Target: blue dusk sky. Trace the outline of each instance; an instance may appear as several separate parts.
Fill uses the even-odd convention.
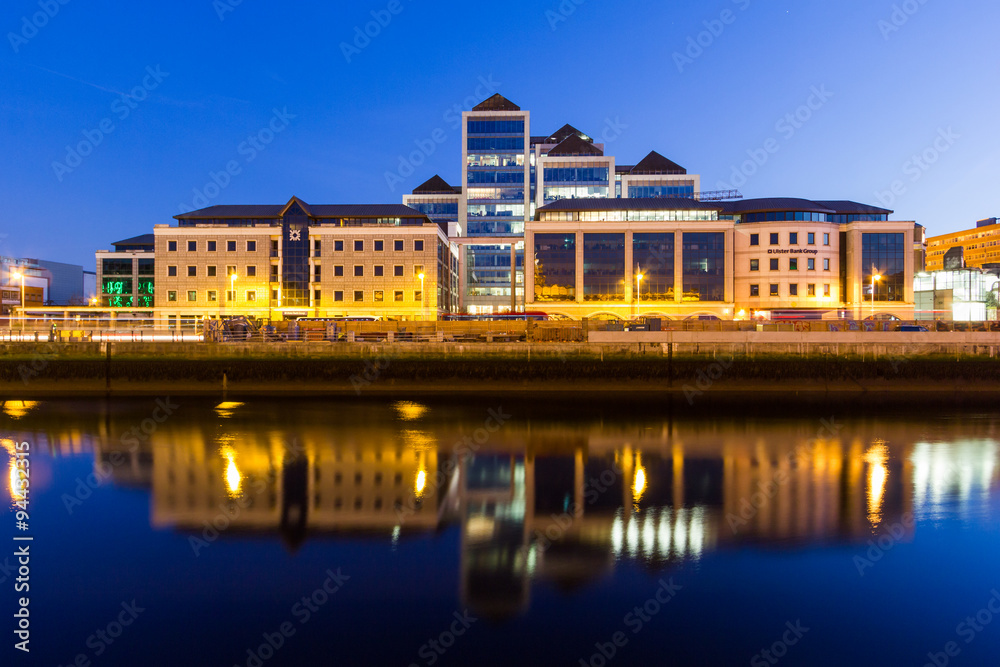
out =
[[[1000,215],[995,183],[1000,172],[1000,135],[997,131],[1000,4],[983,0],[845,0],[818,2],[743,0],[674,3],[581,0],[498,3],[375,1],[265,3],[258,0],[187,0],[171,3],[124,3],[105,0],[9,0],[0,19],[0,161],[0,255],[35,257],[94,266],[94,251],[164,223],[183,210],[216,204],[285,202],[294,194],[312,203],[393,203],[435,172],[456,185],[461,173],[459,112],[497,91],[532,113],[532,134],[549,134],[568,122],[601,141],[620,164],[633,164],[654,149],[702,177],[702,190],[736,187],[747,197],[778,196],[854,200],[894,209],[894,219],[916,220],[934,235],[972,227],[978,219]]]

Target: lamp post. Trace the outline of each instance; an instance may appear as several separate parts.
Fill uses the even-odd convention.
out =
[[[640,271],[636,276],[637,288],[637,319],[641,314],[641,282],[644,278],[644,274]]]
[[[23,272],[16,272],[12,275],[16,278],[19,278],[21,283],[20,288],[20,328],[23,334],[24,326],[25,291],[25,277]]]
[[[232,296],[232,302],[234,305],[238,301],[235,289],[235,282],[239,276],[234,272],[230,277],[231,287],[230,292]]]
[[[875,310],[875,283],[881,280],[882,276],[878,274],[873,274],[872,277],[871,287],[872,289],[872,318],[874,322]]]
[[[421,316],[425,322],[426,320],[426,305],[424,290],[424,286],[425,274],[422,272],[418,274],[421,285]]]

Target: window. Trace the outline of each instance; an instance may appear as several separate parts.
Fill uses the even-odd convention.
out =
[[[394,291],[394,301],[397,302],[403,302],[404,300],[404,292],[401,290],[398,290]]]
[[[189,240],[187,243],[187,250],[190,252],[196,252],[197,250],[197,241]]]
[[[217,302],[217,291],[213,290],[211,290],[207,292],[207,300],[210,302]]]
[[[322,295],[321,290],[314,290],[314,302],[317,306],[321,304],[322,299]]]
[[[759,246],[759,234],[750,234],[750,245],[753,246]]]
[[[206,275],[209,277],[216,277],[217,275],[217,267],[213,265],[205,267],[207,272]]]
[[[424,273],[424,266],[422,265],[414,265],[414,276],[419,278],[420,274]]]
[[[246,301],[249,302],[255,302],[256,300],[256,291],[254,290],[250,290],[246,291]]]
[[[334,301],[337,302],[343,302],[344,298],[343,293],[343,291],[334,291]]]
[[[343,240],[335,240],[334,243],[334,251],[336,252],[340,252],[344,250],[344,244]]]
[[[364,250],[364,241],[362,240],[355,240],[354,243],[354,251],[357,252],[363,252]]]
[[[807,234],[807,244],[810,245],[815,245],[815,233],[811,232]]]
[[[356,290],[355,292],[354,290],[354,301],[357,302],[363,302],[364,300],[364,292],[360,290]]]
[[[830,234],[828,233],[824,233],[823,236],[823,245],[828,246],[830,245]]]
[[[227,241],[227,251],[231,252],[235,252],[236,250],[236,242],[237,241],[233,240],[231,241]]]
[[[173,241],[168,241],[167,246],[168,244],[168,251],[172,252],[177,250],[177,242],[172,240]]]
[[[271,277],[270,282],[278,282],[278,265],[272,263],[271,268]]]
[[[212,252],[216,252],[217,248],[217,242],[213,240],[214,241],[208,241],[207,244],[207,251]]]
[[[168,291],[168,301],[171,302],[176,302],[177,300],[177,295],[176,291]]]
[[[336,265],[333,267],[334,271],[334,276],[337,277],[343,277],[344,273],[344,269],[343,265]]]
[[[400,252],[404,250],[403,240],[394,240],[394,251]]]
[[[418,252],[422,252],[424,249],[424,242],[425,241],[417,239],[419,240],[414,240],[414,251]]]
[[[256,265],[248,265],[246,268],[246,277],[256,277],[257,273],[256,272]]]
[[[196,277],[197,275],[197,267],[195,266],[188,266],[187,269],[187,273],[188,277]]]
[[[176,277],[177,275],[177,267],[175,266],[168,266],[167,269],[167,275],[170,277]]]
[[[789,244],[792,245],[797,245],[798,243],[798,233],[794,232],[790,232],[792,233],[789,233]]]
[[[321,281],[321,265],[316,264],[313,268],[314,282],[318,282]]]
[[[376,290],[374,293],[374,301],[377,302],[383,302],[384,300],[384,292],[381,290]]]
[[[798,258],[790,258],[789,261],[789,270],[792,271],[797,271],[798,269]]]
[[[823,286],[824,288],[824,297],[830,297],[831,295],[831,287],[828,283]]]
[[[807,287],[807,295],[811,297],[815,297],[816,295],[816,285],[814,284],[808,284]]]
[[[777,233],[771,233],[770,236],[770,245],[778,245],[779,243],[779,234]]]
[[[374,243],[374,251],[379,252],[385,251],[384,250],[384,241],[382,240],[375,240]]]
[[[830,269],[830,262],[829,258],[825,258],[823,261],[823,270],[825,271],[829,271]]]
[[[753,297],[759,297],[759,285],[757,284],[751,284],[750,287],[750,296]]]
[[[775,271],[779,270],[779,260],[777,259],[770,259],[769,262],[769,267],[771,271]]]
[[[197,292],[192,290],[187,292],[187,298],[188,302],[196,302],[197,300]]]
[[[249,252],[256,252],[256,240],[248,240],[246,243],[246,250]]]
[[[236,300],[236,292],[234,291],[227,290],[227,302],[235,302]]]
[[[775,297],[779,296],[779,285],[777,284],[770,284],[770,296]]]
[[[422,302],[422,291],[419,291],[419,290],[414,292],[414,301],[417,302]]]
[[[807,261],[807,270],[814,271],[815,269],[815,259],[813,258],[808,258]]]
[[[750,271],[759,271],[759,259],[751,259],[750,262]]]
[[[404,265],[395,265],[393,268],[393,275],[396,277],[404,277]]]
[[[355,265],[354,268],[354,276],[357,277],[363,277],[364,275],[364,269],[363,265]]]
[[[791,284],[789,287],[789,292],[790,296],[797,296],[798,294],[798,284]]]
[[[376,277],[380,277],[384,276],[384,267],[381,265],[377,265],[373,267],[373,269],[374,273],[372,274]]]

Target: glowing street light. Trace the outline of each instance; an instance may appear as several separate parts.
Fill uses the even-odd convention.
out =
[[[871,286],[872,290],[872,318],[874,321],[875,311],[875,283],[881,280],[882,276],[878,274],[873,274]]]
[[[640,271],[636,276],[637,290],[637,318],[641,313],[641,282],[644,278],[644,274]]]
[[[425,275],[422,271],[421,273],[417,274],[421,284],[421,315],[423,320],[426,321],[426,298],[424,292],[424,285]]]

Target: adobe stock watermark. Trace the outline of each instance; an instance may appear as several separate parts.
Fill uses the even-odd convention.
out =
[[[894,4],[888,20],[883,19],[878,21],[877,26],[885,41],[888,41],[894,33],[900,31],[909,21],[930,0],[906,0],[900,4]]]
[[[722,378],[725,374],[734,364],[735,357],[714,362],[704,368],[700,369],[696,375],[696,381],[694,385],[687,384],[683,386],[684,395],[690,407],[693,406],[696,398],[703,395],[713,387],[715,383]]]
[[[554,9],[546,10],[545,17],[549,24],[552,31],[556,31],[560,26],[560,24],[566,22],[576,12],[578,7],[585,4],[586,0],[564,0]]]
[[[190,204],[181,203],[177,206],[181,214],[208,207],[210,202],[219,196],[223,190],[231,184],[233,178],[241,174],[244,166],[252,162],[275,140],[276,136],[285,131],[297,115],[289,113],[287,106],[280,109],[274,108],[268,122],[256,132],[246,137],[236,148],[236,153],[243,160],[231,159],[217,172],[209,171],[208,180],[201,188],[193,188],[193,197]]]
[[[332,569],[326,570],[324,582],[309,595],[304,596],[291,607],[290,614],[298,623],[298,627],[290,620],[283,621],[273,632],[263,632],[262,641],[258,646],[246,649],[246,660],[241,664],[236,662],[233,667],[263,667],[296,633],[299,627],[306,625],[330,600],[351,577],[343,574],[338,567],[335,573]]]
[[[131,602],[121,602],[121,611],[117,613],[116,617],[102,628],[98,629],[86,639],[85,645],[92,651],[93,660],[98,658],[108,651],[113,644],[124,634],[126,628],[131,626],[145,609],[138,606],[134,598]],[[90,653],[78,653],[66,667],[90,667],[92,660]],[[62,663],[57,667],[63,667]]]
[[[724,32],[726,27],[736,22],[738,14],[727,8],[722,11],[716,19],[703,21],[704,30],[693,36],[688,36],[687,45],[683,52],[676,51],[671,55],[679,73],[683,73],[686,67],[692,64],[714,45]],[[750,6],[753,0],[731,0],[733,4],[738,5],[740,11],[746,11]]]
[[[430,639],[418,649],[418,656],[423,659],[425,664],[429,667],[433,665],[456,643],[457,639],[465,634],[471,625],[480,619],[471,615],[470,611],[466,609],[462,613],[454,612],[452,620],[448,628],[442,632],[435,638]],[[409,667],[420,667],[421,663],[410,663]]]
[[[58,181],[62,182],[65,176],[79,167],[87,156],[91,155],[94,151],[116,128],[115,117],[120,122],[124,122],[139,105],[139,103],[146,100],[151,92],[157,88],[170,73],[161,70],[161,65],[145,67],[146,73],[139,84],[134,87],[126,94],[121,94],[110,106],[111,116],[104,117],[94,129],[82,129],[83,139],[74,145],[67,145],[64,161],[53,161],[52,168]]]
[[[807,467],[816,449],[823,440],[833,438],[843,429],[843,425],[836,423],[834,416],[828,419],[822,419],[816,437],[801,445],[785,456],[786,466],[779,465],[777,471],[772,478],[765,481],[761,480],[757,482],[757,490],[748,497],[743,497],[739,504],[739,513],[727,512],[726,520],[734,535],[738,533],[740,528],[745,526],[757,516],[762,508],[766,506],[777,494],[781,486],[788,484],[791,478],[787,471],[794,465]]]
[[[25,45],[38,34],[41,29],[48,25],[49,21],[58,14],[62,6],[69,4],[70,0],[39,0],[38,6],[41,10],[29,15],[22,16],[20,32],[8,32],[8,39],[15,54],[19,52],[21,46]]]
[[[786,629],[779,640],[775,641],[769,648],[762,650],[751,658],[750,663],[752,667],[766,667],[777,664],[781,659],[788,655],[789,649],[797,644],[810,629],[802,625],[801,620],[796,620],[793,625],[792,621],[786,623]]]
[[[674,582],[673,577],[668,580],[659,579],[659,586],[653,595],[641,605],[638,605],[625,615],[622,622],[631,631],[633,636],[639,634],[665,606],[674,599],[683,586]],[[581,658],[578,663],[580,667],[604,667],[612,661],[622,648],[628,645],[630,638],[624,631],[619,630],[612,635],[609,641],[595,643],[596,652],[586,658]]]
[[[354,37],[352,43],[341,42],[339,46],[348,64],[365,49],[388,27],[395,17],[402,13],[405,8],[400,0],[390,0],[385,8],[371,11],[372,21],[368,21],[364,26],[358,25],[354,27]]]
[[[984,607],[974,614],[967,617],[956,626],[955,632],[967,645],[972,643],[980,633],[984,632],[998,614],[1000,616],[1000,592],[995,588],[989,592],[993,595],[987,602]],[[923,667],[947,667],[953,658],[960,656],[962,650],[961,645],[955,641],[948,641],[940,652],[928,652],[928,661]]]
[[[125,463],[127,459],[121,451],[115,450],[109,456],[109,461],[95,461],[96,470],[83,478],[78,477],[72,494],[63,493],[61,499],[68,514],[72,515],[77,507],[82,506],[83,502],[91,497],[94,491],[110,478],[114,471]],[[156,399],[154,408],[149,418],[144,419],[120,437],[120,443],[128,447],[128,454],[134,454],[142,443],[148,442],[161,425],[180,408],[180,404],[172,403],[171,397],[164,399]]]
[[[853,562],[860,576],[865,576],[865,570],[872,567],[881,560],[912,531],[916,523],[915,516],[908,512],[902,516],[901,520],[885,527],[879,536],[867,541],[868,548],[863,556],[853,556]]]
[[[238,6],[242,4],[243,0],[213,0],[212,6],[221,22],[225,21],[226,15],[234,11]]]
[[[808,97],[805,102],[793,111],[786,114],[777,120],[774,128],[781,138],[771,137],[764,141],[761,147],[747,150],[748,159],[739,165],[733,165],[729,183],[722,181],[718,182],[717,190],[736,190],[743,186],[781,150],[783,142],[787,143],[815,116],[835,95],[823,84],[818,86],[812,86]]]
[[[416,148],[408,154],[398,156],[398,164],[395,171],[385,171],[384,176],[388,189],[394,193],[399,185],[414,174],[418,168],[424,164],[449,138],[449,132],[443,127],[438,127],[429,133],[427,137],[413,140]],[[462,120],[462,112],[470,109],[483,100],[495,94],[502,84],[494,80],[492,73],[485,77],[481,76],[477,79],[479,84],[471,95],[447,108],[442,115],[444,122],[454,130],[461,130]]]
[[[914,154],[904,162],[901,168],[903,175],[908,177],[908,183],[902,179],[897,179],[892,182],[887,190],[876,191],[874,195],[883,207],[888,207],[894,204],[909,191],[910,186],[920,181],[924,176],[957,142],[962,137],[950,126],[946,128],[939,128],[936,136],[929,146],[919,152]]]

